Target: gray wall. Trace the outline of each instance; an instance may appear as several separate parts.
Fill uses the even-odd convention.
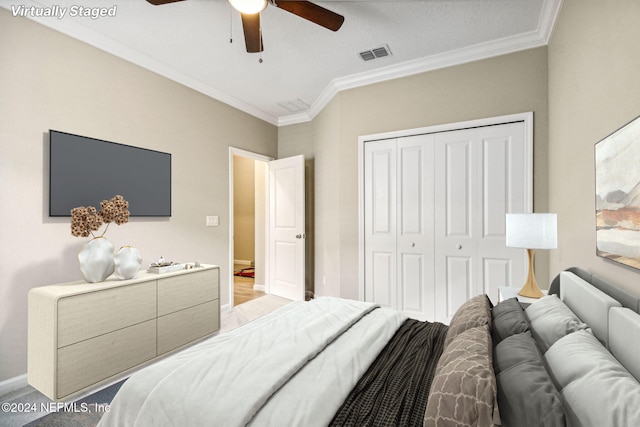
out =
[[[0,9],[0,193],[2,200],[0,204],[0,382],[26,373],[27,331],[27,293],[33,287],[81,279],[76,256],[85,240],[71,236],[68,218],[48,218],[46,134],[49,128],[172,153],[172,217],[159,219],[136,218],[121,226],[111,226],[106,235],[116,247],[131,245],[138,247],[146,265],[161,256],[177,262],[198,261],[221,265],[221,295],[223,301],[228,301],[229,178],[229,145],[275,157],[277,141],[276,127],[153,73],[23,18],[13,18],[8,10]],[[220,215],[220,227],[205,227],[205,215]]]
[[[640,3],[636,0],[618,0],[611,2],[592,0],[565,0],[549,48],[549,182],[549,207],[558,213],[559,228],[558,249],[551,252],[550,262],[552,274],[571,266],[579,266],[640,296],[640,271],[596,257],[595,250],[595,197],[594,144],[640,114],[640,80],[637,75],[640,68],[640,27],[637,22],[640,15]]]
[[[547,150],[548,109],[547,88],[547,48],[543,47],[350,90],[339,93],[312,122],[280,128],[278,135],[278,157],[303,153],[314,158],[315,211],[315,289],[319,295],[337,295],[349,298],[358,298],[358,136],[530,111],[534,111],[534,210],[542,212],[547,211]],[[545,283],[549,275],[546,251],[539,251],[537,258],[537,272],[540,283]]]

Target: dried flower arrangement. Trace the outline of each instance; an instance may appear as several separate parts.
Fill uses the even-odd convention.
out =
[[[106,223],[107,225],[102,233],[98,237],[103,237],[112,221],[119,225],[124,224],[128,222],[130,214],[128,207],[128,203],[121,195],[117,195],[110,199],[101,201],[101,210],[97,212],[96,208],[91,206],[87,207],[82,206],[71,209],[71,235],[78,237],[86,237],[90,236],[97,237],[93,232],[99,230],[102,225]]]

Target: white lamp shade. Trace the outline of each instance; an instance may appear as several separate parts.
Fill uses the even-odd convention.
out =
[[[229,0],[230,4],[238,11],[245,14],[253,14],[258,13],[264,10],[267,6],[267,0]]]
[[[511,247],[530,249],[553,249],[557,247],[557,215],[553,213],[532,213],[530,214],[506,214],[506,246]]]

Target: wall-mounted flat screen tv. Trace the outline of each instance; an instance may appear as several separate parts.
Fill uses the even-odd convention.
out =
[[[49,130],[50,171],[49,176],[49,216],[70,216],[71,209],[80,206],[94,206],[99,210],[101,201],[110,199],[117,194],[121,195],[128,201],[131,216],[171,216],[171,154],[57,131]]]

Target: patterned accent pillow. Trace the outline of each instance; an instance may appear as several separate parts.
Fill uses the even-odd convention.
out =
[[[496,381],[492,364],[492,342],[488,324],[469,329],[457,335],[443,353],[438,363],[428,399],[424,422],[425,427],[439,426],[476,427],[489,427],[500,423],[497,402],[497,394]]]
[[[455,313],[450,323],[444,345],[445,349],[457,335],[471,328],[479,326],[487,325],[491,326],[491,303],[486,295],[482,294],[471,298],[462,305]]]

